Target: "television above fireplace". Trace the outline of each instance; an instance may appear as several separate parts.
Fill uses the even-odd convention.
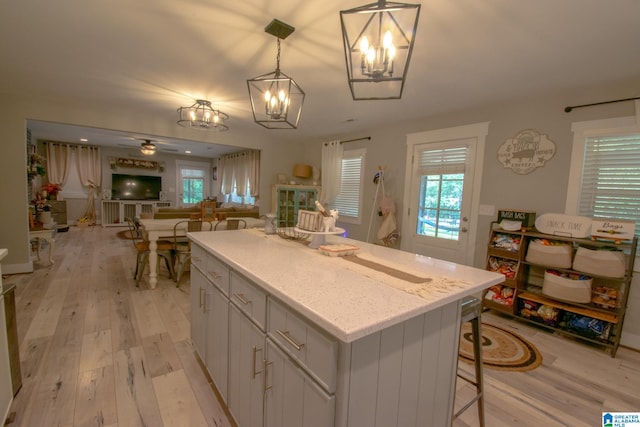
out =
[[[116,174],[112,174],[112,199],[117,200],[159,200],[162,187],[162,178],[158,176],[132,175]]]

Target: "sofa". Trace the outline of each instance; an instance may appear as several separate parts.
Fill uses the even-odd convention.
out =
[[[255,218],[259,218],[259,208],[256,206],[250,205],[244,205],[228,203],[224,203],[215,208],[214,217],[219,220],[230,218],[244,218],[248,217]],[[201,217],[201,210],[200,203],[191,207],[163,207],[157,208],[154,212],[153,219],[159,219],[186,218],[186,219],[197,218]]]

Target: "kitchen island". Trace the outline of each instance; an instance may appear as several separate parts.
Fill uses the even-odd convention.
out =
[[[263,234],[256,230],[238,231],[188,234],[193,243],[191,285],[192,317],[192,337],[196,349],[212,377],[221,397],[240,426],[444,426],[450,424],[454,391],[460,322],[460,299],[505,280],[503,275],[335,236],[327,236],[327,243],[359,246],[358,256],[345,258],[326,256],[302,243]]]

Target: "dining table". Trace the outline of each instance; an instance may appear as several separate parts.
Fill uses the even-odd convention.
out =
[[[142,231],[145,239],[149,241],[149,287],[154,290],[157,285],[157,265],[158,261],[157,248],[157,244],[158,240],[172,240],[174,236],[174,227],[176,236],[186,236],[187,232],[188,219],[183,218],[161,219],[149,219],[139,218],[137,220],[141,226]],[[240,219],[246,221],[246,228],[255,228],[264,227],[264,218],[227,218],[227,220],[236,219]],[[219,221],[211,221],[211,230],[213,230],[218,222],[225,222],[225,220]],[[225,224],[221,224],[217,230],[225,230]]]

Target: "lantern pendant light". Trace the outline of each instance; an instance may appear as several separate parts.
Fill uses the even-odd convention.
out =
[[[298,127],[305,96],[304,92],[296,82],[280,70],[280,40],[285,38],[293,32],[295,28],[278,20],[274,19],[264,30],[277,38],[277,48],[276,67],[275,71],[247,80],[253,115],[256,123],[268,129],[294,129]]]
[[[343,39],[349,86],[354,100],[400,99],[402,95],[407,76],[409,64],[415,40],[420,9],[421,5],[392,2],[381,0],[377,2],[340,12]]]

